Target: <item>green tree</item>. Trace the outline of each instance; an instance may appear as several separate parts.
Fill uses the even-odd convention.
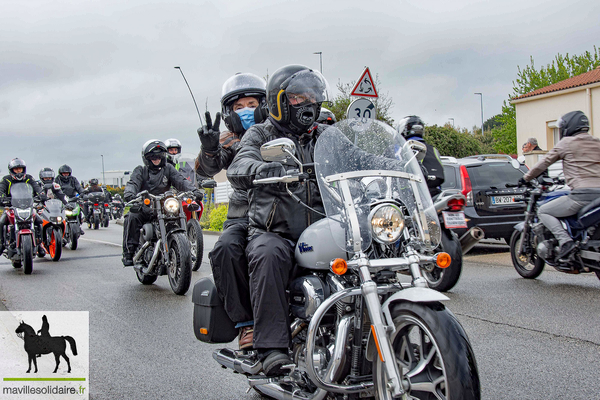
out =
[[[495,144],[494,146],[496,151],[508,154],[517,154],[516,131],[516,117],[515,106],[509,101],[519,96],[535,90],[592,70],[600,65],[600,53],[595,45],[593,52],[587,51],[580,55],[570,56],[568,53],[564,56],[559,53],[552,62],[538,69],[534,63],[533,57],[530,57],[530,64],[522,69],[518,66],[517,78],[513,83],[513,93],[509,95],[509,100],[505,101],[499,118],[502,125],[493,128],[492,133]]]
[[[484,135],[483,138],[479,135],[470,133],[466,128],[454,128],[449,124],[442,126],[434,125],[425,127],[424,139],[429,144],[437,148],[441,155],[459,158],[479,154],[484,154],[493,152],[493,148],[489,143],[491,140],[491,134]]]

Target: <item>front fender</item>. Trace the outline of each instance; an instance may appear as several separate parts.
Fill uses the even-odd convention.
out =
[[[519,222],[521,223],[516,224],[513,229],[519,232],[522,232],[524,228],[524,222]]]
[[[421,302],[434,302],[450,300],[446,295],[429,288],[411,287],[397,292],[388,298],[382,305],[382,311],[385,317],[386,325],[391,329],[390,334],[395,331],[393,320],[390,310],[390,306],[394,303],[400,301],[407,301],[416,303]],[[370,332],[366,350],[366,358],[372,362],[377,352],[372,334]]]

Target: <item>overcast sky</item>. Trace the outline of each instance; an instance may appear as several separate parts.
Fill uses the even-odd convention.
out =
[[[202,110],[219,111],[222,82],[237,72],[252,72],[262,77],[287,64],[302,64],[319,69],[319,56],[312,53],[322,51],[323,73],[336,95],[336,83],[357,80],[366,65],[380,79],[379,91],[387,94],[395,101],[391,114],[395,121],[410,113],[420,115],[428,125],[442,125],[454,117],[455,125],[470,128],[481,125],[480,97],[473,92],[483,92],[484,120],[501,112],[502,102],[510,95],[518,67],[527,65],[531,55],[538,66],[549,63],[557,53],[579,54],[600,44],[600,1],[524,0],[480,1],[455,0],[427,1],[279,0],[243,1],[154,0],[100,1],[0,0],[0,174],[6,174],[8,161],[17,156],[26,160],[30,174],[36,176],[42,167],[69,164],[79,179],[102,178],[102,153],[106,170],[131,170],[140,163],[141,145],[148,139],[180,138],[185,152],[198,153],[198,116],[182,76],[174,67],[180,65]]]

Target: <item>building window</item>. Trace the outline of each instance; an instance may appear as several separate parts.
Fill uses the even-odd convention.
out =
[[[556,127],[556,120],[548,122],[547,123],[547,149],[545,150],[549,150],[555,146],[560,140],[560,129]]]

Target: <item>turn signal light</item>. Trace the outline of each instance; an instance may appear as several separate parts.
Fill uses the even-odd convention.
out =
[[[144,204],[148,206],[149,204],[150,206],[150,199],[146,198],[145,200],[144,198]]]
[[[208,330],[205,328],[200,328],[200,333],[204,335],[207,335],[208,334]]]
[[[333,260],[331,264],[331,271],[336,274],[339,275],[343,275],[347,272],[348,268],[347,263],[344,259],[338,258],[334,260]]]
[[[186,201],[186,202],[188,205],[192,203],[192,199],[191,198],[187,198]]]
[[[439,268],[446,268],[450,266],[451,261],[451,257],[448,253],[442,252],[437,254],[436,259],[436,263]]]

